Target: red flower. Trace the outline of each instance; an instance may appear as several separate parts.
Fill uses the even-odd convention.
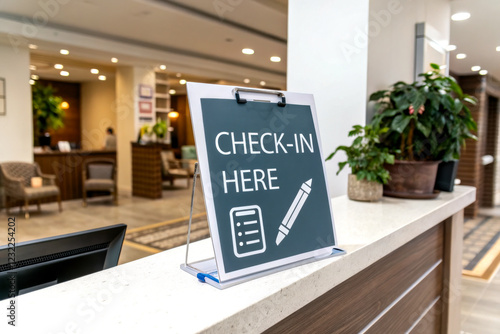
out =
[[[414,108],[413,105],[410,105],[409,108],[409,113],[411,116],[414,112]]]
[[[422,113],[426,110],[425,109],[424,105],[422,105],[419,107],[418,114],[424,114]]]

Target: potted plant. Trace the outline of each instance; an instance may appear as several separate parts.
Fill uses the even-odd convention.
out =
[[[157,140],[163,141],[167,133],[167,126],[165,121],[160,118],[159,118],[151,130],[155,133]]]
[[[377,111],[372,120],[372,125],[390,128],[382,136],[380,145],[389,149],[396,157],[396,162],[389,170],[391,174],[391,180],[384,188],[384,195],[414,198],[434,198],[438,193],[434,189],[438,164],[442,161],[448,161],[459,158],[461,149],[467,138],[476,138],[471,132],[476,130],[476,124],[466,104],[474,104],[476,99],[464,93],[454,78],[441,74],[438,65],[431,63],[432,71],[420,75],[422,81],[416,81],[410,84],[400,81],[391,86],[389,90],[382,90],[371,94],[369,101],[375,101]]]
[[[51,129],[56,130],[64,126],[63,120],[65,115],[64,111],[61,106],[63,100],[62,97],[54,96],[55,90],[52,86],[44,86],[37,82],[32,87],[32,99],[33,117],[35,121],[34,141],[36,146],[42,145],[43,146],[50,146],[50,135],[46,132]]]
[[[383,184],[387,183],[390,177],[388,171],[384,168],[385,164],[394,164],[394,155],[389,153],[389,148],[378,146],[380,137],[390,129],[371,125],[362,126],[355,124],[347,136],[351,137],[356,136],[351,145],[352,146],[338,146],[333,153],[328,156],[326,160],[332,159],[335,154],[340,151],[344,151],[347,156],[347,161],[339,162],[339,168],[337,175],[341,172],[346,165],[350,165],[351,171],[348,180],[348,197],[353,200],[366,201],[377,201],[382,197],[383,189]]]

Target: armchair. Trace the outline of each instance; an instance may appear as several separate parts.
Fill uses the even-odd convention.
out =
[[[37,163],[15,162],[6,162],[0,164],[0,170],[5,191],[6,201],[6,210],[9,215],[11,200],[20,201],[24,202],[25,219],[29,219],[29,202],[35,200],[37,201],[38,210],[40,211],[40,200],[46,198],[55,197],[58,203],[60,212],[62,211],[60,191],[59,187],[55,184],[55,176],[42,173]],[[31,187],[31,177],[42,177],[42,185],[39,187]]]
[[[87,191],[105,191],[110,192],[113,197],[113,203],[118,206],[117,193],[116,166],[114,160],[101,158],[102,159],[90,159],[85,162],[82,169],[83,201],[83,206],[87,207]]]
[[[173,151],[161,151],[162,176],[162,180],[169,180],[172,186],[175,179],[187,179],[187,186],[189,189],[189,182],[190,174],[189,169],[183,168],[180,161],[175,158]]]

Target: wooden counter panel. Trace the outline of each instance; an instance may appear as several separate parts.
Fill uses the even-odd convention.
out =
[[[416,286],[374,324],[365,332],[370,334],[387,333],[403,333],[408,331],[414,324],[427,315],[426,311],[433,307],[434,303],[440,300],[441,293],[443,285],[443,265],[441,263],[433,270]],[[441,318],[439,314],[438,324],[441,329],[440,322]],[[430,330],[425,333],[432,333]]]
[[[270,328],[264,333],[356,333],[364,328],[438,262],[443,258],[444,229],[442,223],[433,228],[401,247],[297,311]],[[421,286],[424,291],[434,296],[436,289],[441,290],[441,284],[430,278],[432,284]],[[414,305],[414,310],[406,310],[408,316],[417,311],[420,305]],[[442,283],[442,273],[439,280]]]
[[[82,198],[82,191],[83,187],[82,182],[82,167],[84,162],[91,159],[105,158],[116,161],[116,152],[104,150],[102,151],[78,151],[64,152],[42,153],[34,155],[34,161],[39,164],[42,172],[46,174],[51,174],[56,176],[56,182],[60,189],[62,200],[68,200]]]
[[[446,333],[443,329],[442,323],[443,313],[443,306],[442,299],[439,299],[434,305],[416,325],[408,334],[417,334],[440,333]]]

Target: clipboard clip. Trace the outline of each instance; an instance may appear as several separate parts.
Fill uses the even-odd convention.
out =
[[[286,99],[284,93],[283,93],[279,91],[269,90],[265,90],[246,88],[235,88],[234,87],[233,92],[236,98],[236,102],[239,104],[244,104],[248,101],[247,100],[240,97],[240,92],[246,92],[262,94],[267,94],[276,95],[281,98],[281,101],[278,101],[277,105],[280,107],[285,107],[286,105]]]

